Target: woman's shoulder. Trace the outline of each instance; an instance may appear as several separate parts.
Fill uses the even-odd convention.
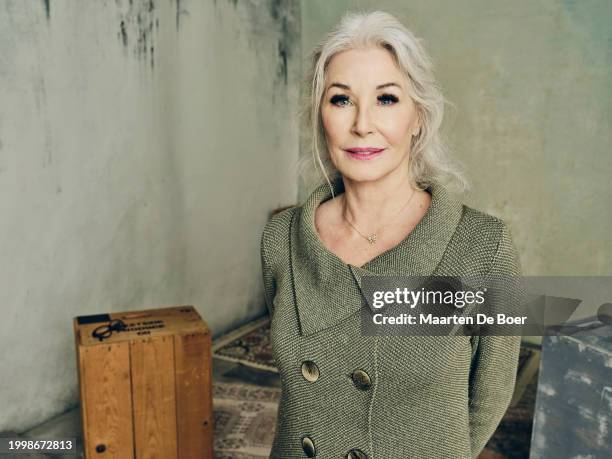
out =
[[[290,230],[291,220],[294,214],[299,208],[298,206],[289,206],[274,210],[263,228],[261,239],[261,249],[262,255],[265,261],[273,265],[275,260],[282,259],[287,257],[290,238]]]
[[[489,213],[470,205],[465,201],[468,196],[457,190],[455,186],[450,186],[444,182],[434,181],[428,185],[434,201],[434,208],[441,208],[445,210],[442,212],[448,214],[456,226],[456,233],[461,235],[460,241],[464,242],[473,241],[480,244],[487,241],[498,242],[502,236],[506,224],[502,218]]]
[[[287,235],[288,238],[288,232],[293,215],[299,208],[299,206],[293,205],[284,207],[274,210],[266,223],[264,227],[263,234],[266,237],[270,239],[277,239]]]
[[[482,237],[490,237],[494,239],[498,239],[500,238],[505,227],[507,227],[505,221],[501,218],[486,212],[467,205],[463,204],[463,212],[460,224],[465,226],[472,231],[476,230],[475,235]]]
[[[518,255],[509,226],[504,219],[481,210],[463,204],[463,210],[461,219],[458,225],[454,239],[458,242],[473,256],[479,255],[483,260],[487,260],[490,269],[505,265],[511,265],[512,269],[519,268]]]

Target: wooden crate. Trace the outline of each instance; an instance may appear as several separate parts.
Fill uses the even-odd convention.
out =
[[[73,321],[75,335],[85,458],[182,459],[213,458],[213,430],[211,336],[207,326],[193,306],[177,306],[165,308],[75,317]],[[113,332],[109,337],[101,340],[91,335],[96,329],[116,319],[122,320],[127,329]]]

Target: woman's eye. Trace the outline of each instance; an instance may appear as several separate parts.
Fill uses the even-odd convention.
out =
[[[393,94],[383,94],[379,96],[378,95],[377,100],[383,105],[391,105],[396,103],[400,100]],[[345,106],[351,103],[350,99],[345,95],[335,95],[330,99],[330,103],[337,106]]]
[[[399,100],[397,97],[391,94],[382,94],[382,95],[378,97],[378,99],[382,104],[383,105],[390,105],[398,102]]]
[[[330,99],[330,103],[334,105],[341,106],[347,105],[349,101],[348,97],[344,95],[335,95]]]

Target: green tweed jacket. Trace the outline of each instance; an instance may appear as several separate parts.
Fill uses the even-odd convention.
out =
[[[314,226],[315,209],[331,196],[328,184],[317,188],[301,206],[287,209],[273,216],[265,226],[261,240],[262,269],[266,302],[271,318],[271,340],[273,353],[282,380],[282,391],[271,458],[428,459],[476,458],[494,432],[509,404],[514,388],[521,336],[364,336],[360,333],[361,275],[425,276],[432,275],[449,276],[520,275],[520,264],[507,227],[500,219],[465,206],[441,185],[435,184],[428,189],[432,196],[432,202],[425,216],[401,243],[359,267],[346,264],[323,245]],[[336,195],[345,191],[340,177],[332,183]]]

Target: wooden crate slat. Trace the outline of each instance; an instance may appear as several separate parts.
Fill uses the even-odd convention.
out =
[[[129,343],[119,343],[112,345],[105,345],[81,348],[80,359],[81,364],[83,397],[85,401],[87,422],[83,434],[85,439],[86,457],[90,458],[119,459],[134,459],[134,448],[132,422],[132,397],[130,377],[129,350]],[[104,445],[104,451],[100,453],[95,451],[98,445]]]
[[[174,362],[174,349],[172,336],[161,336],[138,340],[134,340],[130,343],[131,355],[133,403],[135,442],[137,459],[144,458],[177,459],[176,424],[176,408]]]
[[[213,459],[213,423],[211,365],[211,338],[209,333],[200,334],[176,335],[175,340],[175,363],[177,406],[177,411],[183,415],[177,418],[177,427],[179,446],[179,459],[188,459],[198,457],[206,459]]]

